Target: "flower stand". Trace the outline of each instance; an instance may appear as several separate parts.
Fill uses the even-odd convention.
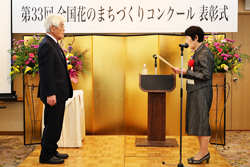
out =
[[[31,74],[26,74],[24,77],[24,126],[24,143],[25,145],[30,144],[37,144],[41,142],[41,127],[42,111],[43,107],[39,97],[38,99],[37,97],[38,88],[39,82],[39,75],[35,75],[32,79]]]
[[[212,144],[216,144],[216,148],[217,148],[217,144],[225,145],[225,104],[220,104],[220,101],[221,103],[223,92],[225,97],[226,84],[225,79],[225,73],[214,73],[213,76],[213,97],[212,104],[210,112],[210,126],[212,134],[210,143]],[[212,142],[215,141],[215,143]],[[224,101],[225,103],[225,98]]]

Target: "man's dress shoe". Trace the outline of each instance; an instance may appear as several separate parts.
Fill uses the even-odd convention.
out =
[[[66,159],[69,157],[68,154],[62,154],[58,153],[55,155],[57,158]]]
[[[52,159],[46,160],[41,160],[40,158],[39,162],[45,164],[63,164],[64,162],[64,160],[60,158],[58,158],[54,156],[55,157],[50,158]]]

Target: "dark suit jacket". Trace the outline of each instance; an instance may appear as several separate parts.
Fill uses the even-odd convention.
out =
[[[194,79],[194,85],[190,84],[187,84],[187,92],[191,92],[204,87],[208,86],[212,86],[212,79],[214,68],[214,57],[212,53],[209,48],[208,48],[203,44],[201,44],[196,51],[193,57],[194,61],[194,63],[193,72],[189,67],[185,76],[185,78],[190,79]]]
[[[67,66],[65,56],[61,54],[63,54],[62,50],[55,42],[52,38],[47,35],[46,35],[42,41],[39,46],[38,52],[38,56],[39,70],[40,80],[38,92],[38,96],[46,105],[47,101],[47,96],[56,95],[57,102],[63,102],[72,97],[73,93],[73,91],[69,75],[67,70]]]

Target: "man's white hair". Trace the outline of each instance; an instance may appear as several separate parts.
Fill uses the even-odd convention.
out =
[[[66,20],[62,15],[54,14],[50,14],[46,19],[44,23],[44,26],[47,33],[50,33],[50,26],[53,25],[56,27],[59,27],[61,22],[65,22]]]

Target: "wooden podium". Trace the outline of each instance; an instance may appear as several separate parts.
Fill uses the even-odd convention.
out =
[[[145,146],[168,147],[176,147],[179,145],[178,144],[175,138],[165,138],[166,132],[166,92],[170,92],[174,90],[176,85],[175,86],[175,82],[176,80],[175,75],[141,75],[140,73],[139,78],[139,85],[141,90],[145,92],[148,92],[148,117],[147,138],[136,138],[135,145],[138,146]]]

